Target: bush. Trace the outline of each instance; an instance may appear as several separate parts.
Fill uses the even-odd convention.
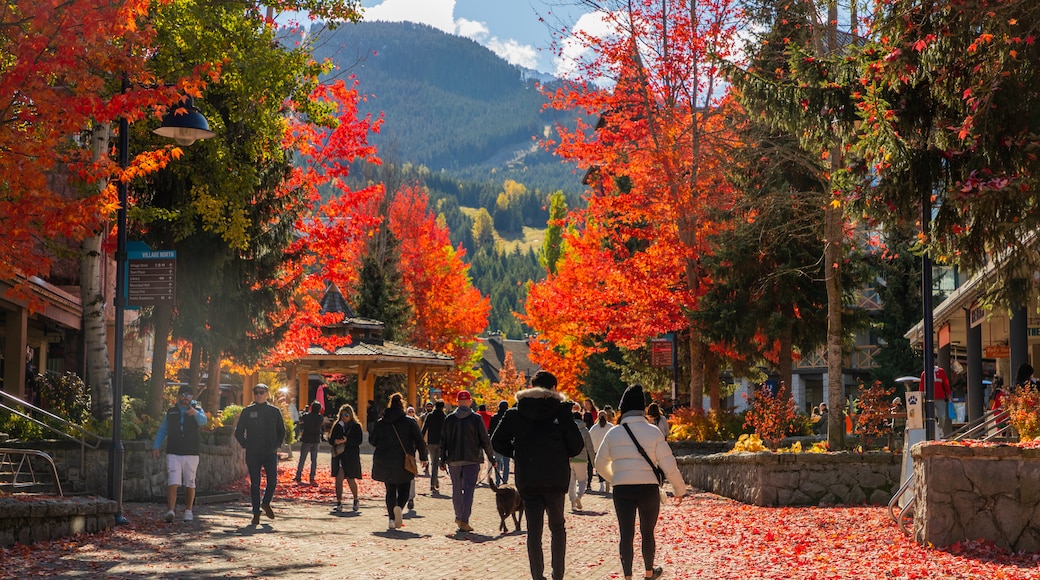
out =
[[[676,441],[724,441],[734,438],[740,432],[742,421],[738,416],[729,411],[712,410],[707,412],[701,409],[693,409],[689,407],[678,408],[669,418],[670,429],[669,438]]]
[[[1004,408],[1008,416],[1008,421],[1018,434],[1021,441],[1030,441],[1040,437],[1040,393],[1034,383],[1021,387],[1013,388],[1004,402]]]
[[[72,423],[81,424],[90,417],[90,395],[89,390],[83,380],[76,374],[69,372],[60,374],[48,371],[37,376],[35,380],[37,392],[37,406]]]
[[[853,432],[857,435],[871,437],[878,437],[891,433],[891,422],[887,416],[891,411],[891,399],[894,389],[884,387],[880,381],[875,381],[869,389],[864,389],[860,386],[860,394],[857,406],[857,414]]]
[[[229,405],[222,409],[217,416],[221,425],[230,426],[234,426],[244,407],[237,405]]]
[[[782,382],[775,394],[763,383],[755,392],[750,401],[750,407],[746,413],[744,426],[752,428],[770,449],[777,449],[782,441],[789,433],[798,415],[793,399],[787,395],[786,388]]]

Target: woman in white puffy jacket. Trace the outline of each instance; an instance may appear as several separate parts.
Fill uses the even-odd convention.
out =
[[[638,514],[642,543],[642,553],[646,578],[657,579],[663,572],[662,568],[653,566],[656,548],[654,532],[660,509],[661,497],[654,465],[662,470],[673,488],[677,506],[686,492],[686,486],[670,448],[660,430],[648,422],[644,410],[644,394],[640,385],[633,384],[624,392],[620,404],[621,419],[618,426],[606,433],[597,451],[595,468],[613,487],[613,500],[620,530],[619,548],[624,577],[631,580],[633,573],[635,522]],[[647,457],[640,452],[640,446]]]

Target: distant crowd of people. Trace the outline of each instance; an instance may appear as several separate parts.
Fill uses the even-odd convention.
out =
[[[673,488],[674,501],[680,504],[687,489],[668,444],[668,422],[657,403],[647,404],[641,385],[627,387],[616,412],[609,406],[599,409],[590,398],[577,404],[555,389],[558,383],[552,374],[541,370],[530,380],[530,387],[515,393],[515,406],[501,400],[492,414],[483,403],[475,407],[471,392],[458,391],[454,411],[446,414],[444,401],[427,402],[419,415],[395,392],[383,409],[372,403],[366,411],[369,444],[373,446],[371,478],[384,484],[388,530],[401,529],[404,509],[414,510],[416,477],[429,477],[432,494],[440,493],[440,472],[448,472],[457,533],[470,532],[475,489],[481,477],[493,477],[496,486],[508,485],[511,473],[526,513],[528,558],[532,579],[544,579],[547,568],[542,551],[543,530],[548,521],[551,577],[557,580],[564,578],[567,539],[564,505],[578,513],[595,474],[600,492],[612,495],[619,531],[619,554],[625,579],[632,579],[637,521],[645,578],[660,578],[663,568],[654,565],[656,548],[654,531],[663,495],[660,488],[666,480]],[[262,383],[253,387],[254,402],[242,411],[234,435],[243,448],[250,481],[251,526],[259,525],[261,515],[275,519],[272,503],[277,487],[278,451],[285,439],[285,422],[278,407],[268,402],[269,388]],[[191,520],[199,452],[199,428],[206,423],[206,414],[192,399],[191,388],[183,387],[176,405],[166,413],[152,449],[157,458],[165,441],[169,476],[167,521],[174,521],[178,486],[186,487],[184,519]],[[362,476],[361,460],[362,428],[351,404],[341,406],[326,439],[331,446],[331,474],[336,483],[334,511],[342,511],[344,480],[352,493],[352,510],[359,510],[358,481]],[[314,401],[296,423],[301,446],[294,482],[302,485],[305,472],[315,484],[317,451],[326,434],[321,404]]]

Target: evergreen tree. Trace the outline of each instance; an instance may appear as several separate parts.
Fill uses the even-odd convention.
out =
[[[362,259],[359,281],[354,300],[355,308],[358,316],[382,321],[384,325],[383,337],[388,340],[401,340],[406,337],[411,313],[405,296],[400,267],[399,240],[384,226],[380,227],[378,233],[369,240],[367,253]]]

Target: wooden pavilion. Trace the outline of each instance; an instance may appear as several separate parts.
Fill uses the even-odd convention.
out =
[[[289,390],[296,393],[297,406],[306,406],[311,399],[310,375],[351,374],[357,376],[357,419],[367,428],[366,410],[369,401],[373,400],[375,377],[398,374],[407,377],[407,404],[419,406],[417,385],[424,375],[433,372],[445,372],[455,367],[454,358],[448,355],[382,339],[384,324],[380,321],[356,316],[335,285],[330,285],[321,301],[322,313],[334,312],[343,313],[342,320],[323,329],[326,333],[351,336],[351,343],[340,347],[331,352],[315,345],[310,347],[306,355],[284,364]],[[252,387],[258,382],[255,374],[247,377],[243,389],[243,406],[252,402]]]

